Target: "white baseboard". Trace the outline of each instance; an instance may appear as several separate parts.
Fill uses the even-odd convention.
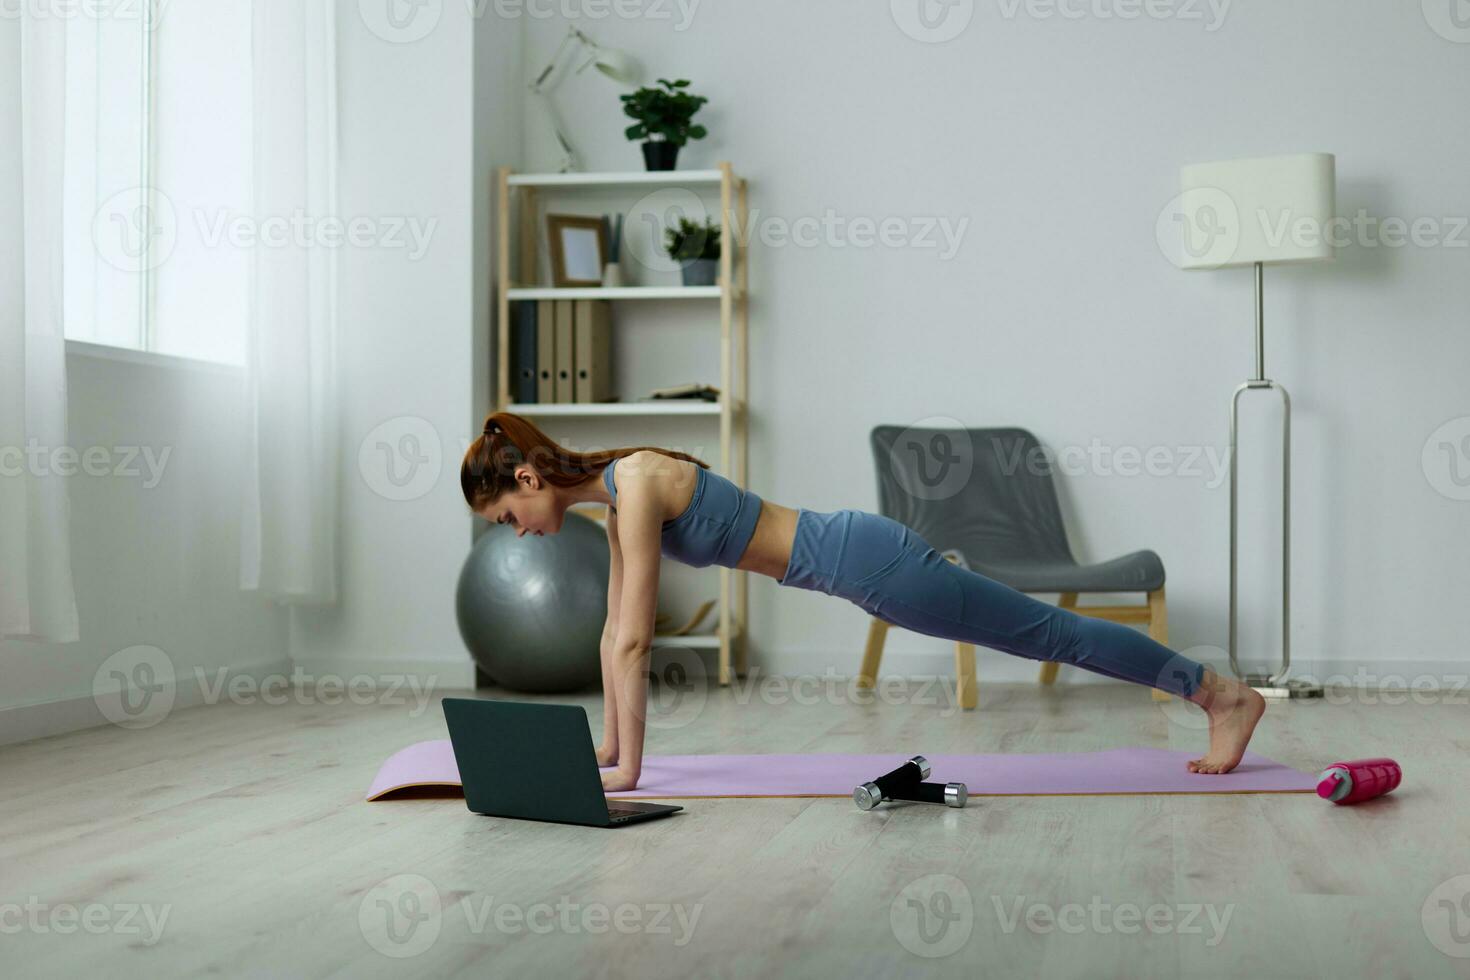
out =
[[[374,692],[416,703],[441,692],[471,690],[475,684],[474,663],[467,657],[431,659],[409,658],[362,660],[339,658],[312,658],[272,661],[258,664],[189,669],[180,675],[152,677],[153,688],[163,694],[152,706],[158,709],[130,717],[125,705],[149,704],[149,696],[130,682],[128,689],[0,709],[0,746],[112,724],[122,727],[148,727],[173,711],[221,701],[247,701],[279,696],[285,687],[321,690],[324,699],[350,700],[354,692]]]
[[[86,695],[0,709],[0,745],[7,745],[112,724],[110,717],[119,717],[118,708],[124,697],[122,692],[98,696]],[[192,670],[181,677],[176,676],[155,678],[156,683],[172,693],[170,711],[204,704],[208,700],[206,688]],[[227,684],[238,678],[248,678],[258,684],[274,674],[289,674],[292,664],[288,661],[271,661],[266,663],[210,669],[204,672],[212,685],[220,680]],[[136,700],[142,695],[134,688],[127,692],[128,698]],[[215,677],[217,669],[225,671],[221,677]]]
[[[246,688],[288,679],[293,684],[315,684],[328,680],[339,684],[368,683],[383,691],[390,685],[402,685],[405,696],[419,697],[475,688],[474,663],[467,657],[379,659],[307,658],[187,672],[186,676],[155,679],[172,690],[171,711],[211,702],[232,683]],[[1442,691],[1470,699],[1470,659],[1339,660],[1294,658],[1292,676],[1310,678],[1332,686],[1373,690]],[[120,692],[99,697],[81,696],[0,709],[0,746],[111,724],[125,695]],[[839,650],[780,650],[772,667],[755,664],[748,678],[852,678],[861,662],[861,648]],[[941,653],[892,651],[883,658],[880,677],[920,680],[954,678],[953,650]],[[978,647],[977,672],[980,683],[1035,683],[1040,663]],[[696,656],[711,678],[715,670],[712,651],[654,651],[654,669],[672,657],[685,661]],[[1058,684],[1123,683],[1074,667],[1059,672]],[[1227,673],[1225,663],[1210,663],[1216,669]],[[139,693],[133,688],[126,697],[136,700]]]
[[[859,647],[838,652],[815,650],[785,650],[772,659],[772,667],[761,666],[760,673],[796,677],[821,677],[833,674],[839,677],[857,676],[861,663],[863,649]],[[880,663],[879,676],[913,679],[955,677],[953,646],[943,653],[886,651]],[[977,676],[982,683],[1022,683],[1036,681],[1040,663],[977,647],[976,654]],[[1087,671],[1074,669],[1059,672],[1058,683],[1093,683],[1113,680]]]
[[[465,654],[457,657],[416,658],[408,657],[364,659],[333,657],[296,657],[291,668],[309,678],[331,677],[346,680],[365,678],[377,681],[401,681],[412,684],[421,690],[436,692],[448,690],[460,691],[474,689],[476,680],[475,663]]]
[[[1333,659],[1293,657],[1291,675],[1335,686],[1371,689],[1470,690],[1470,653],[1463,660],[1418,658],[1398,660]],[[760,668],[762,674],[817,677],[833,674],[840,677],[855,676],[860,668],[862,653],[861,645],[839,651],[813,649],[783,650],[771,657],[772,666]],[[879,672],[881,676],[916,678],[954,677],[953,647],[941,652],[890,651],[884,654]],[[977,676],[981,683],[1031,683],[1037,680],[1040,663],[978,646],[976,652]],[[1060,684],[1099,683],[1125,683],[1096,673],[1063,665],[1056,682]],[[1231,675],[1225,657],[1206,664],[1224,675]]]

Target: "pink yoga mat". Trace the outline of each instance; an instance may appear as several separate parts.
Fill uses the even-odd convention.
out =
[[[1315,792],[1316,778],[1249,751],[1235,771],[1225,775],[1192,774],[1185,769],[1186,762],[1199,752],[1134,747],[1093,752],[1024,754],[925,755],[931,766],[930,782],[966,782],[970,795],[1028,795]],[[638,789],[615,794],[616,798],[848,797],[858,785],[899,766],[910,756],[893,753],[876,755],[810,754],[645,756]],[[450,741],[434,740],[409,746],[386,760],[367,793],[370,801],[402,788],[461,785]]]

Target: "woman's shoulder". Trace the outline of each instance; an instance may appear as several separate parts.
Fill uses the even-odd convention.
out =
[[[639,450],[617,458],[617,475],[621,480],[625,474],[635,479],[654,479],[665,485],[678,486],[700,469],[700,464],[676,458],[655,450]]]
[[[700,467],[695,463],[675,458],[654,450],[639,450],[621,457],[617,461],[616,478],[619,482],[613,492],[619,497],[630,490],[635,493],[653,493],[663,503],[668,504],[687,499],[691,491],[687,489],[698,478]]]
[[[698,468],[698,464],[676,458],[655,450],[644,449],[635,451],[619,458],[618,474],[629,472],[646,475],[678,478]]]

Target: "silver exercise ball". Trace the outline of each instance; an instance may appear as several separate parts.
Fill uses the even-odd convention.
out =
[[[567,692],[589,687],[600,682],[600,640],[607,613],[608,570],[610,554],[605,532],[600,523],[574,513],[566,513],[561,530],[554,535],[518,537],[510,525],[493,525],[475,543],[464,565],[457,585],[456,612],[460,633],[475,662],[498,684],[515,691],[539,693]]]

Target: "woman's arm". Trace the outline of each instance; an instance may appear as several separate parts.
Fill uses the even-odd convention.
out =
[[[620,487],[617,537],[622,560],[617,633],[611,660],[616,694],[618,769],[603,774],[603,785],[610,790],[635,789],[641,770],[646,715],[648,662],[654,634],[661,553],[662,512],[649,481],[651,474],[630,466],[625,473],[620,465],[618,475],[624,478]]]
[[[614,662],[621,594],[622,562],[619,544],[616,511],[609,507],[606,522],[610,551],[610,562],[608,596],[608,612],[600,644],[600,656],[604,703],[603,740],[596,750],[598,765],[604,767],[617,764],[619,756],[618,748],[617,679]]]

